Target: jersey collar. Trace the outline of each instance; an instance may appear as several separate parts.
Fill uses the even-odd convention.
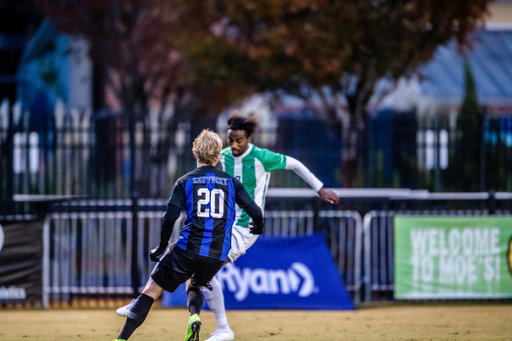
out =
[[[254,146],[252,143],[249,143],[248,145],[248,149],[241,155],[237,157],[235,156],[231,153],[232,157],[236,159],[241,159],[245,157],[250,153]]]

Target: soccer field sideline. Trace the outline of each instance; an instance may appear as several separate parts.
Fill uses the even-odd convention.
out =
[[[419,340],[507,340],[512,341],[512,304],[491,304],[429,305],[420,305],[391,305],[372,307],[351,311],[263,311],[259,310],[235,311],[228,311],[228,318],[238,340]],[[112,309],[71,309],[67,310],[8,310],[0,311],[0,341],[25,340],[64,341],[75,340],[111,340],[116,338],[124,323],[124,318],[117,316]],[[164,309],[158,308],[151,311],[146,321],[130,339],[134,341],[169,340],[182,340],[185,334],[188,312],[184,309]],[[204,325],[199,338],[204,341],[215,328],[214,314],[210,311],[203,311],[200,316]]]

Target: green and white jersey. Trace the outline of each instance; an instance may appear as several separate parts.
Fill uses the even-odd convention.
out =
[[[234,157],[231,152],[231,147],[224,148],[221,153],[221,159],[220,161],[225,172],[241,181],[247,191],[261,209],[264,212],[265,195],[270,181],[271,170],[288,169],[293,170],[300,176],[313,188],[318,191],[323,185],[302,163],[291,157],[254,146],[253,144],[249,144],[248,150],[242,155],[238,157]],[[234,224],[243,227],[248,227],[250,222],[250,216],[236,205],[237,210],[236,215],[236,219]]]

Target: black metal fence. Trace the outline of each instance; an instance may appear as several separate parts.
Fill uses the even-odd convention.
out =
[[[512,191],[512,174],[508,171],[512,165],[512,117],[495,117],[487,116],[484,109],[474,129],[466,131],[457,126],[457,118],[454,114],[443,113],[419,118],[413,113],[382,112],[368,122],[367,144],[361,154],[364,166],[360,169],[364,175],[364,187],[378,187],[424,189],[436,192]]]
[[[216,129],[208,124],[181,122],[176,131],[169,133],[165,128],[150,122],[138,122],[134,127],[134,143],[131,151],[129,125],[126,116],[107,112],[90,113],[71,110],[56,110],[52,117],[37,117],[19,107],[3,106],[0,112],[0,164],[1,214],[10,214],[24,205],[13,206],[11,199],[14,194],[43,194],[82,195],[92,198],[131,198],[134,192],[145,198],[168,198],[175,179],[196,166],[190,150],[191,142],[202,128]],[[280,118],[276,127],[258,133],[252,141],[257,145],[292,156],[302,161],[329,187],[342,187],[342,177],[347,173],[346,162],[352,158],[357,166],[355,175],[357,187],[426,189],[432,191],[512,191],[512,119],[482,117],[478,131],[470,136],[457,128],[456,122],[447,115],[418,118],[414,112],[400,114],[390,111],[379,114],[368,121],[364,131],[334,131],[315,119]],[[271,186],[284,187],[306,187],[305,183],[292,172],[273,172]],[[134,183],[129,182],[133,175]]]

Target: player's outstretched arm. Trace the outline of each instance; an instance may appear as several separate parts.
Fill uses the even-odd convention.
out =
[[[305,166],[299,161],[291,157],[287,156],[286,159],[286,169],[293,170],[297,174],[305,181],[314,189],[316,190],[318,194],[321,199],[328,202],[332,204],[339,204],[339,198],[334,191],[324,188],[323,187],[323,183]]]
[[[333,191],[325,188],[321,188],[317,193],[321,199],[330,203],[331,204],[338,204],[339,202],[339,198],[337,194]]]

